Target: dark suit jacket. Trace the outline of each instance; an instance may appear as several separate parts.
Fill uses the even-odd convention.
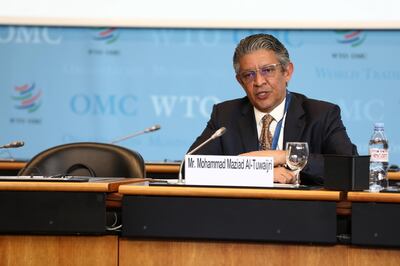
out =
[[[339,106],[326,102],[310,99],[301,94],[291,92],[291,100],[286,117],[284,131],[283,145],[285,148],[285,142],[294,141],[308,142],[310,153],[309,161],[301,174],[301,182],[307,184],[322,184],[323,180],[324,167],[323,154],[337,154],[348,155],[357,154],[357,148],[351,143],[341,119]],[[257,130],[253,107],[247,97],[228,101],[213,106],[211,117],[205,129],[192,145],[189,150],[189,152],[211,136],[215,131],[221,127],[226,127],[227,131],[223,136],[210,142],[194,154],[221,155],[238,155],[242,153],[258,150],[259,145],[258,140]]]

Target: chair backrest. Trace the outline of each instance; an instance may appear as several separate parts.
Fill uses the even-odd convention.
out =
[[[86,176],[109,177],[118,177],[141,178],[145,178],[145,164],[143,158],[138,152],[119,146],[111,144],[90,142],[80,142],[56,146],[41,152],[32,158],[22,170],[17,174],[22,175],[41,175],[48,176],[63,175]]]

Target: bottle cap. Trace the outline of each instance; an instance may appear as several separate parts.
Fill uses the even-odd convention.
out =
[[[384,123],[380,122],[378,122],[374,124],[374,127],[377,129],[383,129],[384,127]]]

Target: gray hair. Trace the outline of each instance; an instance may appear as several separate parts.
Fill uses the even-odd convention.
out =
[[[241,40],[237,46],[233,58],[233,66],[236,73],[238,73],[240,69],[239,59],[243,56],[250,53],[261,49],[274,51],[283,69],[290,63],[289,53],[283,44],[277,39],[273,36],[268,34],[254,34],[256,35],[251,35]]]

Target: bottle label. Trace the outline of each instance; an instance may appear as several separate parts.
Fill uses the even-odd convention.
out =
[[[387,149],[385,149],[371,148],[370,150],[369,148],[370,157],[370,161],[375,162],[388,162],[389,160],[389,154]]]

